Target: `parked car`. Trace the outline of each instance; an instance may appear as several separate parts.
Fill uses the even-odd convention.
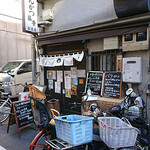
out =
[[[12,97],[16,97],[20,94],[19,93],[23,91],[23,87],[21,85],[19,86],[11,86],[20,83],[25,84],[27,82],[29,84],[33,83],[32,82],[32,61],[30,60],[13,60],[15,61],[10,61],[3,65],[0,69],[0,91],[7,93],[9,93]]]

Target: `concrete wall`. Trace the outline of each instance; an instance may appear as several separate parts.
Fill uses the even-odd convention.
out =
[[[116,13],[115,15],[113,0],[46,0],[44,4],[44,10],[51,8],[53,10],[54,14],[54,18],[52,23],[53,24],[48,27],[46,31],[62,31],[71,29],[76,28],[83,27],[89,25],[93,25],[97,23],[109,21],[117,18]]]
[[[23,59],[31,59],[31,36],[28,34],[22,32],[22,23],[21,19],[13,18],[8,16],[2,15],[0,15],[0,53],[0,66],[1,66],[5,63],[10,60]]]

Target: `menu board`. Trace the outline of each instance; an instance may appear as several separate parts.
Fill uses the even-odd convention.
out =
[[[85,93],[87,91],[88,87],[89,86],[91,90],[91,94],[94,95],[101,95],[101,90],[103,79],[103,72],[99,71],[90,71],[87,76],[86,86],[85,89]]]
[[[122,73],[120,72],[106,72],[104,76],[103,91],[103,96],[105,97],[120,98],[121,98],[121,93],[122,77]]]
[[[34,123],[33,113],[32,111],[31,104],[30,100],[24,100],[22,101],[18,101],[13,103],[14,111],[16,119],[17,126],[18,128],[22,128],[27,126],[33,123]]]

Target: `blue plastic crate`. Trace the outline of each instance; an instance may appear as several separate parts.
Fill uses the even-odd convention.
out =
[[[68,115],[64,116],[58,117],[53,118],[55,119],[56,129],[56,134],[57,138],[59,138],[65,141],[74,146],[80,145],[91,142],[93,139],[93,119],[95,118],[91,117],[84,116],[78,115]]]

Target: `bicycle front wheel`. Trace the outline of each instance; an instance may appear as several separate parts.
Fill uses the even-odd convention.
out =
[[[9,103],[4,100],[0,100],[0,123],[2,123],[6,120],[8,119],[10,112],[11,108]],[[3,103],[6,102],[5,104]],[[4,104],[4,105],[3,106],[3,104]]]
[[[43,130],[41,130],[36,136],[33,140],[31,144],[29,149],[32,150],[51,150],[51,147],[46,144],[45,140],[50,140],[50,131],[49,131],[45,129]]]

